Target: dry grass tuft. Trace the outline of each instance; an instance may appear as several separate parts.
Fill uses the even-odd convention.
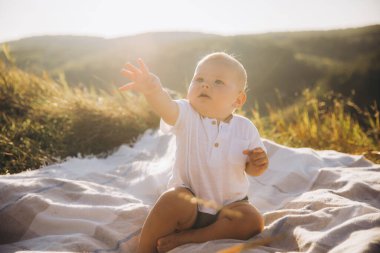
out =
[[[137,137],[147,129],[157,127],[158,119],[148,107],[142,97],[132,94],[116,94],[112,96],[104,92],[86,88],[72,88],[66,83],[63,74],[59,80],[52,80],[46,72],[43,76],[36,76],[22,71],[12,66],[7,66],[0,61],[0,174],[10,174],[28,170],[37,169],[42,166],[58,161],[69,156],[86,155],[94,154],[100,156],[105,156],[121,145],[134,142]]]
[[[291,107],[273,109],[269,104],[268,106],[269,116],[261,116],[257,106],[252,112],[252,119],[262,136],[284,145],[295,147],[308,147],[321,150],[326,149],[336,150],[342,152],[354,154],[364,155],[369,159],[376,163],[380,163],[379,149],[380,151],[380,122],[379,118],[380,112],[376,101],[368,108],[363,109],[354,104],[350,98],[345,98],[340,95],[329,92],[322,96],[318,96],[314,93],[306,89],[303,93],[303,98]]]

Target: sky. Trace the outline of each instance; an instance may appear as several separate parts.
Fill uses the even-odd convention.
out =
[[[228,35],[262,33],[280,31],[323,30],[357,27],[375,24],[380,24],[380,0],[136,0],[132,1],[128,0],[0,0],[0,42],[41,35],[84,35],[111,38],[131,35],[148,32],[165,31],[192,31]]]

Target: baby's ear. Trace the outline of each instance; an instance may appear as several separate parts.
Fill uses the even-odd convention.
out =
[[[236,108],[241,108],[244,104],[246,101],[247,97],[245,91],[241,91],[235,101],[233,105]]]

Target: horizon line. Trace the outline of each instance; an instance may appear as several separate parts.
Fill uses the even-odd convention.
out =
[[[337,27],[325,28],[310,28],[288,29],[283,29],[263,31],[251,32],[227,33],[221,33],[209,31],[195,30],[188,30],[184,29],[180,30],[168,30],[143,31],[136,33],[129,33],[107,36],[102,35],[94,33],[87,34],[83,33],[39,33],[31,34],[23,36],[12,36],[7,39],[0,39],[0,43],[9,43],[19,41],[24,39],[28,39],[40,37],[88,37],[109,40],[128,37],[132,37],[146,34],[165,33],[194,33],[219,36],[228,37],[250,35],[261,35],[279,33],[291,33],[314,32],[323,32],[345,30],[365,28],[366,27],[379,26],[380,23],[372,23],[370,24],[354,26]]]

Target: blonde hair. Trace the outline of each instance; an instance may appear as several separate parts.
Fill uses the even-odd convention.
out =
[[[233,56],[224,52],[215,52],[205,56],[197,63],[197,67],[201,65],[203,63],[210,60],[214,60],[223,61],[223,62],[228,64],[236,71],[238,78],[239,82],[242,86],[243,87],[243,91],[246,91],[247,87],[247,73],[244,67],[241,62],[240,62]]]

